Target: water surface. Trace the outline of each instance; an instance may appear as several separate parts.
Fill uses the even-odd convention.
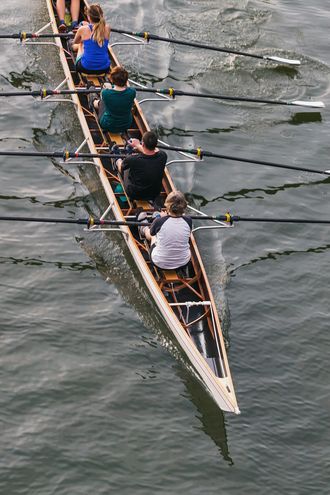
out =
[[[200,494],[297,495],[329,493],[329,346],[329,230],[328,226],[243,223],[230,230],[198,233],[198,241],[230,345],[228,355],[242,415],[223,415],[183,363],[179,352],[169,342],[167,328],[152,303],[123,242],[117,237],[91,236],[78,226],[2,223],[0,260],[1,282],[0,422],[2,434],[0,453],[0,487],[3,494],[65,495],[122,493],[142,495],[178,493]],[[152,85],[205,92],[278,99],[323,99],[327,108],[321,113],[296,107],[265,106],[178,97],[173,103],[144,103],[146,118],[166,142],[182,146],[198,146],[216,153],[254,158],[324,170],[329,168],[329,91],[330,57],[328,46],[329,5],[318,0],[307,6],[300,1],[159,0],[134,2],[114,0],[100,2],[113,26],[224,46],[241,50],[301,59],[301,68],[290,68],[248,58],[236,57],[158,42],[142,47],[117,47],[118,56],[136,80]],[[229,212],[243,216],[297,217],[330,219],[328,196],[329,180],[317,175],[207,158],[203,163],[172,166],[171,173],[177,187],[186,193],[193,204],[209,214]],[[1,215],[83,217],[87,211],[97,215],[104,209],[105,198],[93,175],[86,172],[84,181],[75,168],[64,168],[51,159],[22,159],[1,157]],[[73,149],[83,138],[72,107],[64,104],[46,104],[19,97],[1,100],[0,149],[41,150]],[[22,46],[14,40],[1,40],[0,79],[2,91],[56,86],[64,78],[56,51],[52,46]],[[47,22],[47,8],[42,0],[24,2],[3,0],[0,7],[0,32],[35,31]]]

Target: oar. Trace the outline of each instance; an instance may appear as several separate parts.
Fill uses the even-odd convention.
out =
[[[301,61],[294,59],[289,59],[281,57],[269,55],[261,55],[230,49],[189,41],[175,39],[167,37],[163,37],[146,32],[133,32],[115,28],[111,28],[113,32],[144,38],[148,43],[151,39],[152,40],[169,42],[175,44],[183,45],[197,48],[238,55],[264,60],[269,60],[283,64],[294,65],[300,65]],[[0,39],[19,39],[21,42],[27,39],[46,38],[53,38],[57,37],[62,38],[70,38],[74,36],[74,33],[69,33],[47,34],[43,33],[39,34],[35,33],[28,33],[23,31],[15,34],[0,34]]]
[[[309,168],[282,164],[260,160],[251,159],[231,156],[215,153],[201,149],[202,148],[192,149],[188,149],[180,147],[167,145],[163,145],[159,144],[158,147],[166,150],[170,150],[192,154],[197,156],[201,158],[206,157],[211,157],[241,162],[267,166],[286,169],[302,171],[325,175],[330,175],[330,170],[323,171]]]
[[[7,216],[0,216],[0,221],[14,221],[23,222],[46,223],[55,223],[70,224],[85,225],[89,228],[94,225],[107,225],[130,226],[141,226],[141,222],[137,221],[121,221],[102,219],[96,219],[92,217],[86,218],[75,219],[57,218],[35,217],[31,217]],[[147,224],[143,221],[143,225]]]
[[[323,220],[318,218],[310,219],[284,218],[247,217],[243,217],[236,215],[231,215],[229,212],[224,215],[208,216],[202,217],[202,219],[214,220],[223,221],[233,224],[235,222],[252,222],[275,223],[284,223],[307,224],[330,224],[330,220]]]
[[[205,98],[224,100],[233,101],[240,101],[247,102],[268,104],[279,105],[290,105],[307,107],[314,108],[324,108],[325,106],[323,102],[319,101],[306,101],[296,100],[290,101],[278,100],[262,99],[258,98],[246,97],[224,95],[205,93],[189,92],[187,91],[177,90],[173,88],[158,89],[154,88],[136,88],[135,87],[136,91],[158,93],[168,95],[174,98],[177,96],[185,96]]]
[[[136,226],[142,226],[141,222],[137,221],[122,221],[112,220],[93,218],[94,217],[75,219],[40,217],[0,216],[0,221],[21,222],[48,223],[74,224],[81,225],[85,225],[89,228],[95,225]],[[214,220],[226,222],[232,224],[235,222],[250,222],[283,223],[310,224],[330,224],[330,220],[324,220],[317,218],[312,219],[283,218],[247,217],[243,217],[227,213],[223,215],[189,216],[194,220]],[[143,225],[148,224],[144,220]]]
[[[190,41],[180,40],[168,37],[164,37],[152,34],[148,32],[133,32],[115,28],[111,28],[113,32],[144,38],[147,42],[151,40],[162,41],[169,42],[175,44],[188,46],[203,49],[211,50],[230,54],[234,54],[248,57],[252,57],[257,59],[268,60],[291,65],[299,65],[302,63],[298,60],[292,59],[288,59],[280,57],[268,55],[258,55],[246,52],[205,44]]]
[[[185,96],[205,98],[234,101],[239,101],[257,103],[279,105],[289,105],[313,108],[324,108],[325,106],[323,102],[319,101],[307,101],[295,100],[291,101],[263,99],[246,97],[232,96],[204,93],[191,92],[179,90],[172,88],[143,88],[135,87],[137,92],[157,93],[171,96],[173,99],[177,96]],[[23,96],[41,97],[42,99],[48,96],[57,95],[85,94],[101,92],[102,88],[79,88],[75,90],[56,90],[44,88],[38,89],[40,90],[5,92],[0,92],[0,97]]]
[[[0,156],[10,156],[33,157],[39,157],[62,158],[64,161],[70,158],[124,158],[128,155],[124,154],[102,153],[103,154],[97,153],[90,153],[72,152],[65,150],[62,152],[53,152],[47,151],[43,152],[25,151],[22,152],[18,151],[4,151],[0,150]]]
[[[27,39],[48,38],[71,38],[75,36],[76,35],[72,32],[66,33],[60,33],[56,34],[52,33],[30,33],[22,31],[20,31],[20,32],[12,34],[0,34],[0,39],[18,39],[21,41],[23,41]]]
[[[308,172],[325,175],[330,175],[330,170],[321,171],[309,168],[288,165],[271,162],[231,156],[214,153],[199,148],[195,149],[189,149],[173,146],[159,144],[157,147],[162,149],[183,152],[196,155],[200,157],[211,157],[260,165]],[[125,158],[128,154],[98,153],[95,154],[91,153],[71,152],[67,150],[61,152],[51,151],[40,152],[34,151],[8,151],[0,150],[0,156],[40,157],[60,158],[64,161],[70,158]]]

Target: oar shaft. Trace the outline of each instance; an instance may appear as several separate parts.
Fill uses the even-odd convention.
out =
[[[241,222],[239,221],[247,222],[280,223],[285,223],[308,224],[330,224],[330,220],[322,220],[317,218],[315,219],[308,219],[286,218],[274,218],[242,217],[233,215],[230,220],[233,222]],[[214,220],[228,221],[228,216],[223,215],[213,217]]]
[[[192,41],[180,40],[172,38],[155,35],[148,32],[135,32],[123,30],[122,29],[112,28],[112,31],[115,32],[143,38],[146,41],[152,40],[169,42],[176,44],[181,45],[220,52],[231,54],[240,55],[268,61],[268,60],[273,61],[277,63],[293,65],[300,65],[300,61],[276,56],[268,55],[263,55],[263,56],[251,53],[230,49],[207,44],[203,44],[196,42]]]
[[[241,55],[251,57],[258,59],[264,59],[264,57],[259,55],[254,54],[220,47],[216,46],[189,41],[184,40],[180,40],[172,38],[155,35],[148,32],[135,32],[112,28],[113,32],[135,36],[143,38],[147,41],[152,40],[159,41],[172,42],[170,43],[181,45],[204,49],[220,52],[231,54]]]
[[[201,93],[175,90],[173,92],[173,96],[185,96],[205,98],[216,99],[227,101],[239,101],[246,102],[259,103],[279,105],[290,105],[291,103],[280,100],[276,101],[277,100],[260,99],[258,98],[234,96],[214,94]],[[157,92],[170,95],[172,90],[168,89],[166,90],[158,90],[154,91]]]
[[[90,89],[84,88],[78,88],[74,90],[56,90],[44,88],[39,89],[41,90],[24,91],[4,92],[0,92],[0,97],[23,96],[29,96],[38,97],[44,98],[48,96],[59,95],[84,94],[95,93],[101,92],[102,88],[94,88]]]
[[[234,161],[239,161],[245,163],[250,163],[258,165],[263,165],[271,167],[287,169],[292,170],[302,171],[320,174],[325,175],[329,175],[325,171],[317,170],[305,167],[301,167],[297,166],[281,164],[277,163],[260,160],[255,160],[247,159],[240,157],[236,157],[218,154],[204,155],[207,156],[212,156],[217,158],[229,160]]]
[[[282,164],[260,160],[250,159],[225,155],[203,150],[199,148],[197,149],[188,149],[176,146],[172,146],[158,145],[159,148],[181,152],[189,153],[194,155],[201,156],[218,158],[233,161],[237,161],[245,163],[253,164],[262,165],[279,168],[310,172],[325,175],[330,175],[329,171],[325,171],[317,170],[309,168]]]
[[[320,101],[306,101],[298,100],[292,101],[276,100],[264,99],[252,97],[247,97],[224,95],[215,94],[207,93],[201,93],[178,90],[174,88],[163,89],[147,88],[136,88],[137,91],[158,93],[168,95],[173,97],[180,96],[185,96],[216,99],[227,101],[237,101],[257,103],[266,104],[278,105],[293,106],[300,106],[312,108],[324,108],[324,103]]]
[[[57,218],[35,217],[30,217],[4,216],[0,216],[0,221],[15,221],[22,222],[45,223],[51,223],[72,224],[92,226],[93,225],[107,225],[130,226],[141,226],[141,222],[135,221],[121,221],[101,219],[96,219],[92,217],[85,219],[73,219]]]
[[[0,34],[0,39],[18,39],[22,41],[26,39],[48,38],[71,38],[75,36],[74,33],[57,33],[59,34],[51,33],[30,33],[22,31],[22,32],[11,34]]]
[[[118,154],[106,153],[102,154],[96,153],[92,153],[70,152],[65,150],[62,152],[38,152],[26,151],[22,152],[16,151],[4,151],[0,150],[0,156],[10,156],[33,157],[44,157],[63,158],[64,160],[70,158],[124,158],[128,155],[124,154]]]

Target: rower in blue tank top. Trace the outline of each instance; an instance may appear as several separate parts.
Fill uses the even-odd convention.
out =
[[[84,23],[78,30],[73,41],[73,49],[78,52],[76,62],[76,69],[81,72],[96,74],[101,73],[108,72],[110,68],[110,59],[108,47],[110,32],[110,26],[106,24],[103,14],[102,8],[97,4],[91,4],[86,10],[87,18],[89,22]]]

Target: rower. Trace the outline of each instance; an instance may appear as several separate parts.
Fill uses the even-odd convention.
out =
[[[56,8],[59,19],[59,32],[67,32],[67,27],[65,21],[66,5],[70,4],[71,19],[71,23],[70,30],[74,30],[78,27],[78,22],[80,6],[80,0],[73,0],[69,1],[65,0],[56,0]]]
[[[128,73],[122,66],[116,66],[111,71],[109,78],[112,84],[106,82],[103,86],[103,89],[101,93],[101,99],[94,99],[93,104],[94,108],[98,111],[100,125],[103,130],[113,133],[122,133],[127,131],[130,127],[132,123],[132,109],[136,95],[136,89],[127,86],[128,78]]]
[[[86,12],[88,23],[83,23],[78,30],[73,41],[72,47],[74,51],[78,51],[76,62],[76,71],[88,74],[103,74],[109,71],[110,67],[110,59],[108,47],[110,32],[110,26],[106,22],[104,17],[102,8],[97,4],[92,4],[86,8]]]
[[[167,154],[163,151],[157,148],[158,137],[156,133],[152,131],[148,131],[143,134],[141,143],[138,139],[132,139],[128,142],[136,152],[122,160],[122,159],[117,160],[116,164],[120,173],[123,174],[124,184],[125,190],[128,196],[132,200],[138,200],[151,201],[156,203],[156,207],[161,207],[159,198],[162,186],[162,180],[167,159]]]
[[[165,201],[166,212],[161,212],[159,217],[154,220],[150,227],[139,227],[142,234],[147,240],[151,242],[150,257],[153,264],[158,268],[165,270],[176,270],[184,267],[189,263],[191,256],[190,247],[189,243],[192,229],[192,219],[188,216],[184,216],[187,203],[183,194],[179,191],[172,191],[167,197]],[[138,217],[139,222],[145,220],[147,216],[146,212],[141,212]]]

